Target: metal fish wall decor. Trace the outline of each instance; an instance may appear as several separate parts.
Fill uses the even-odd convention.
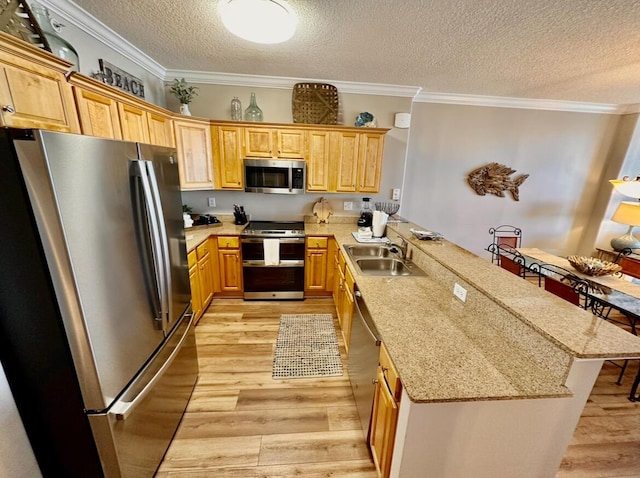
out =
[[[530,176],[527,174],[520,175],[513,180],[510,176],[517,171],[507,166],[494,162],[476,169],[469,173],[467,180],[472,189],[479,195],[493,194],[499,197],[504,197],[504,191],[509,191],[515,201],[519,201],[519,186]]]

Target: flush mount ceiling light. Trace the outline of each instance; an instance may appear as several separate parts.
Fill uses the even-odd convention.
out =
[[[220,0],[218,7],[224,25],[232,33],[246,40],[257,43],[268,44],[280,43],[288,40],[293,36],[297,23],[297,16],[285,0]]]

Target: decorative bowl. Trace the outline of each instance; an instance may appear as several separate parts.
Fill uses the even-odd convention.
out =
[[[621,271],[622,267],[620,265],[610,262],[591,257],[572,255],[574,256],[568,256],[567,259],[573,268],[586,275],[593,276],[603,276],[612,274]]]

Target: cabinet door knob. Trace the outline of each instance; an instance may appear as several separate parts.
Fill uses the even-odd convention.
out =
[[[12,114],[15,113],[15,108],[11,105],[5,105],[2,107],[2,111]]]

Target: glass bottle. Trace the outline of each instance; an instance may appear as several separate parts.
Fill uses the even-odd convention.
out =
[[[79,57],[77,52],[72,45],[61,37],[55,29],[63,26],[53,21],[50,16],[47,8],[38,4],[34,4],[32,10],[36,20],[42,31],[50,47],[52,53],[57,56],[74,64],[73,70],[79,71]]]
[[[231,119],[234,121],[241,121],[242,119],[242,108],[241,103],[238,97],[234,97],[231,101]]]
[[[245,121],[259,122],[263,121],[263,114],[261,109],[257,106],[255,94],[254,92],[251,92],[250,106],[245,110],[244,117]]]

